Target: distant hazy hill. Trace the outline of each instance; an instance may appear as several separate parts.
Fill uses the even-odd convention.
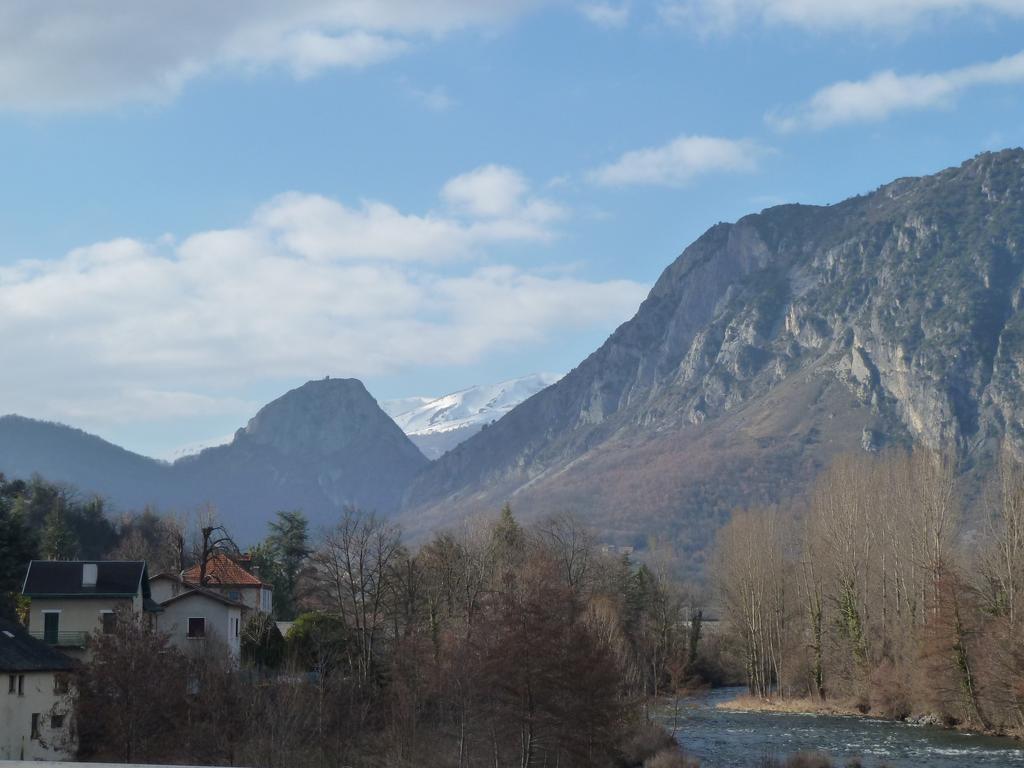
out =
[[[698,552],[732,507],[785,499],[801,491],[836,452],[911,443],[955,447],[969,472],[989,467],[993,445],[1006,433],[1021,454],[1024,436],[1024,151],[986,154],[933,176],[897,180],[871,194],[828,207],[785,205],[710,229],[666,269],[637,313],[574,370],[432,464],[412,485],[406,503],[406,523],[424,529],[509,500],[524,515],[574,509],[617,540],[641,542],[649,532],[667,536]]]
[[[49,480],[70,483],[87,492],[108,488],[116,489],[117,502],[126,507],[139,507],[166,494],[171,486],[167,464],[133,453],[80,430],[58,424],[9,415],[0,417],[0,471],[8,476],[26,478],[36,472]]]
[[[419,397],[381,402],[381,406],[395,421],[429,459],[436,458],[503,416],[522,402],[560,379],[561,375],[545,374],[535,374],[490,385],[470,387],[438,398]]]
[[[151,503],[166,509],[189,509],[213,502],[239,539],[249,542],[264,535],[264,523],[279,509],[303,508],[316,524],[327,522],[348,502],[386,513],[394,512],[410,479],[429,462],[376,403],[357,379],[331,379],[309,382],[268,404],[228,443],[168,464],[136,455],[76,429],[12,416],[0,418],[0,471],[11,476],[25,476],[37,471],[49,480],[72,483],[84,492],[98,492],[124,509]]]

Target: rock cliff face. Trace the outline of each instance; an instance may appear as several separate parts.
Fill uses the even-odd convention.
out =
[[[211,503],[240,543],[250,543],[266,535],[265,524],[277,510],[303,509],[316,527],[331,522],[346,503],[387,514],[394,513],[410,480],[429,463],[360,383],[353,379],[331,379],[311,382],[289,392],[261,409],[229,442],[168,464],[134,454],[76,429],[12,416],[0,418],[0,472],[25,478],[36,471],[49,480],[72,484],[85,493],[99,493],[121,509],[140,509],[149,503],[163,510],[185,512]]]
[[[414,483],[406,499],[407,518],[414,527],[440,523],[462,512],[510,499],[526,516],[568,507],[587,515],[614,537],[637,540],[650,531],[668,534],[699,551],[730,506],[782,500],[798,493],[835,452],[915,443],[957,450],[967,471],[984,471],[995,442],[1007,435],[1020,454],[1024,439],[1024,150],[986,154],[930,177],[897,180],[871,194],[826,207],[786,205],[713,227],[666,269],[635,316],[567,376],[439,460]]]
[[[263,407],[244,428],[237,431],[232,442],[177,461],[172,467],[175,480],[190,499],[209,498],[221,508],[243,511],[261,509],[260,518],[269,516],[261,510],[302,509],[320,523],[349,503],[387,514],[397,509],[407,484],[429,462],[383,411],[358,379],[328,379],[309,382]]]

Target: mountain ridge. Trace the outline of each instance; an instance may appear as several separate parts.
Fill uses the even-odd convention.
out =
[[[347,503],[387,513],[395,512],[406,484],[428,462],[356,379],[327,379],[308,382],[280,396],[261,408],[227,445],[214,446],[170,464],[136,454],[76,428],[17,416],[0,417],[0,471],[13,477],[39,473],[51,481],[72,484],[84,493],[100,494],[122,509],[140,509],[149,505],[186,512],[212,502],[223,522],[243,540],[245,531],[255,536],[278,509],[304,508],[315,524],[327,523]]]
[[[836,452],[896,445],[955,446],[966,468],[987,466],[1005,424],[1019,454],[1023,436],[1024,390],[1018,369],[1024,350],[1024,151],[988,153],[931,176],[901,179],[831,206],[784,205],[710,228],[664,270],[635,316],[560,381],[435,462],[409,486],[405,518],[412,526],[441,525],[476,507],[494,507],[509,499],[529,516],[567,508],[582,511],[599,527],[633,541],[667,530],[688,549],[701,551],[732,506],[778,502],[800,491]],[[782,455],[788,468],[774,466]]]
[[[307,506],[316,514],[350,500],[392,514],[415,536],[510,501],[522,518],[574,511],[610,541],[643,546],[650,535],[676,543],[697,571],[715,531],[736,507],[777,503],[799,496],[836,454],[916,445],[954,449],[974,494],[991,471],[1002,441],[1024,457],[1024,150],[984,154],[931,176],[903,178],[831,206],[783,205],[711,227],[667,266],[636,313],[576,367],[431,463],[355,379],[310,382],[265,406],[226,446],[213,447],[162,470],[161,465],[72,430],[61,437],[98,456],[92,464],[34,447],[23,420],[0,419],[0,470],[29,464],[34,450],[37,465],[89,476],[79,486],[91,491],[97,476],[118,477],[102,461],[120,466],[125,493],[155,487],[172,504],[184,504],[182,486],[195,496],[226,483],[251,490],[263,506],[247,506],[244,492],[221,494],[241,525],[261,521],[270,505]],[[315,405],[325,393],[330,409]],[[364,436],[347,442],[339,434]]]

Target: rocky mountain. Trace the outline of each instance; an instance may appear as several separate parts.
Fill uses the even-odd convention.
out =
[[[509,500],[525,517],[568,508],[584,515],[612,540],[640,544],[649,533],[667,536],[699,555],[730,508],[782,500],[798,494],[835,453],[914,443],[956,449],[967,472],[984,472],[997,442],[1006,434],[1020,454],[1024,441],[1024,150],[983,155],[930,177],[900,179],[873,192],[832,206],[784,205],[709,229],[665,270],[635,316],[562,380],[525,401],[495,424],[448,452],[415,480],[405,500],[405,521],[413,528],[425,529]]]
[[[437,398],[421,397],[381,402],[381,406],[429,459],[435,459],[506,414],[523,401],[559,380],[562,376],[550,374],[533,374],[491,385],[477,385]]]
[[[353,379],[328,379],[309,382],[263,407],[227,444],[206,449],[171,464],[148,459],[71,428],[15,417],[0,418],[0,471],[12,476],[25,476],[37,471],[49,480],[74,484],[83,492],[102,494],[123,510],[153,504],[162,509],[189,510],[210,502],[216,506],[222,519],[241,541],[251,541],[264,535],[265,522],[278,510],[302,508],[316,525],[330,520],[348,502],[387,514],[395,511],[410,480],[429,463],[358,381]]]

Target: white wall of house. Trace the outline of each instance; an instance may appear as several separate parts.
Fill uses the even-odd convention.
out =
[[[216,592],[229,599],[243,603],[247,611],[267,613],[272,612],[272,590],[264,586],[235,586],[212,583],[207,585],[206,589]],[[150,580],[151,597],[160,604],[190,587],[171,577],[161,575]]]
[[[0,760],[65,760],[74,756],[77,746],[73,738],[71,702],[69,695],[56,693],[56,674],[52,672],[12,672],[0,670]],[[15,675],[15,693],[9,693],[9,675]],[[37,716],[37,735],[32,733],[33,714]],[[24,676],[20,694],[18,690],[18,678]],[[63,722],[58,725],[56,718],[62,718]]]
[[[272,612],[272,590],[266,587],[258,586],[235,586],[210,584],[206,587],[213,590],[229,599],[242,602],[248,611],[267,613]]]
[[[215,638],[227,645],[231,657],[237,661],[240,657],[240,638],[242,627],[241,607],[225,604],[199,593],[193,593],[162,606],[164,611],[157,615],[156,626],[157,630],[170,636],[171,643],[186,652],[195,651],[204,640],[188,637],[188,618],[205,618],[206,638]]]
[[[102,614],[125,609],[141,613],[141,598],[69,598],[33,598],[30,605],[28,629],[35,636],[41,638],[45,627],[45,614],[49,612],[59,613],[58,633],[82,632],[88,634],[102,627]],[[67,653],[80,658],[83,652],[73,648],[66,648]]]
[[[154,601],[161,603],[166,600],[177,595],[183,588],[180,580],[172,576],[162,575],[150,579],[150,586],[151,596]]]

